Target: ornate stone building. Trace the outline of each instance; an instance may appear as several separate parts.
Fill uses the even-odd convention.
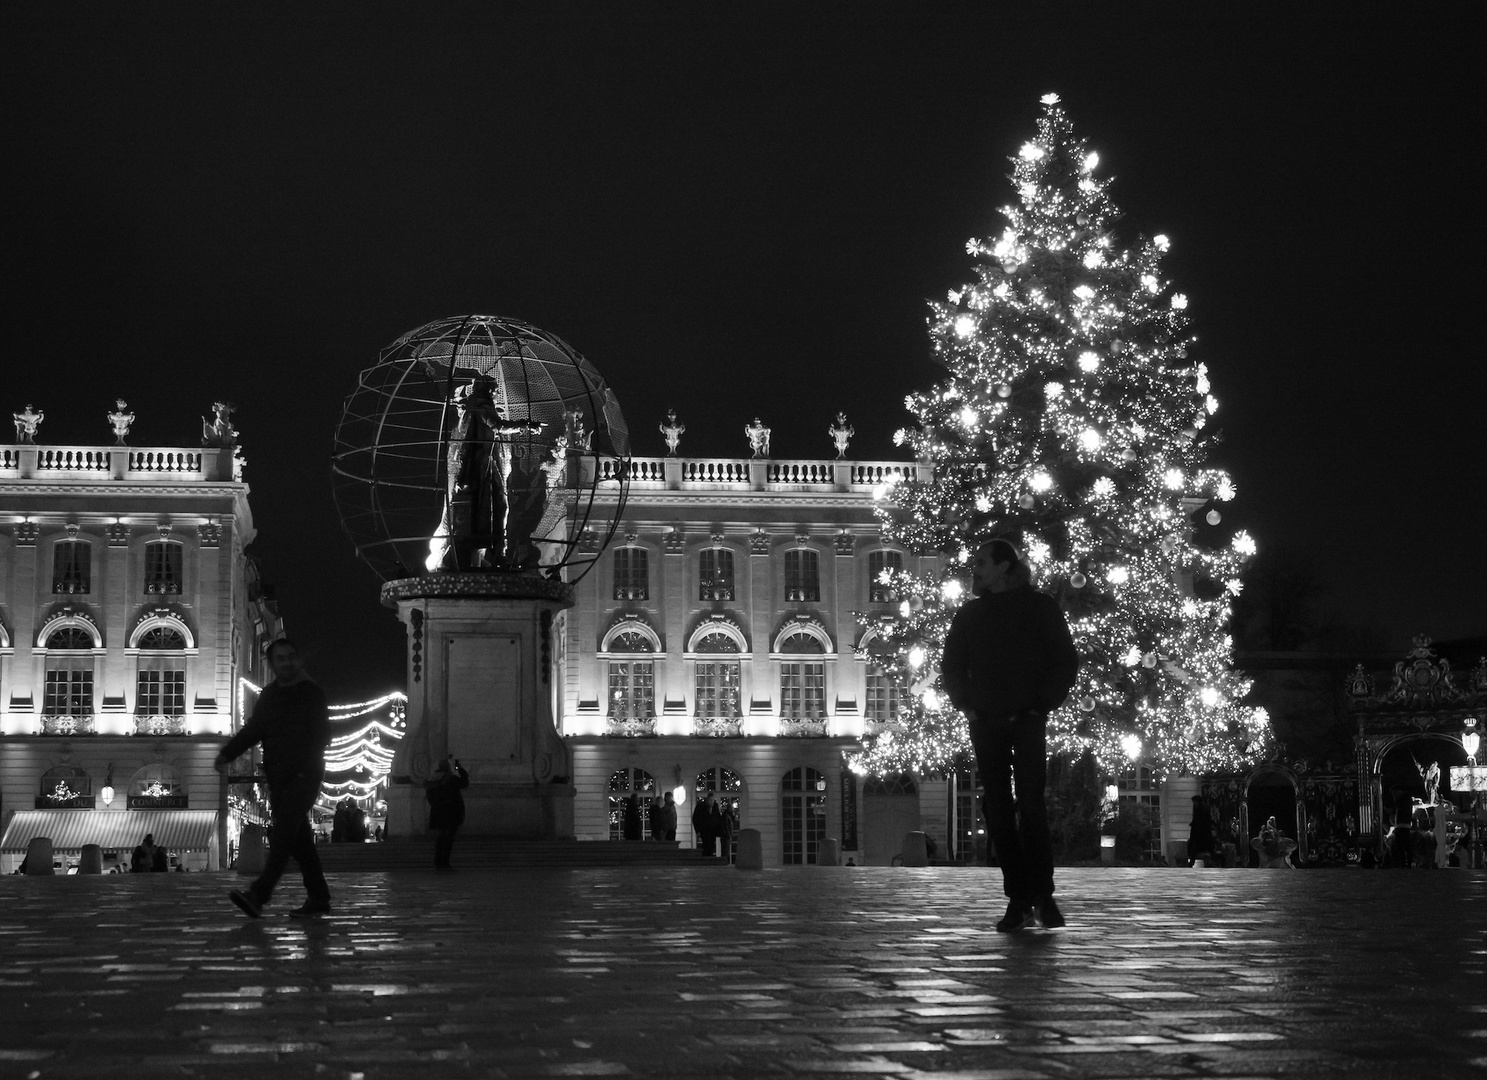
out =
[[[41,414],[29,406],[16,419],[17,444],[0,448],[0,852],[0,871],[14,868],[32,836],[51,836],[58,858],[75,862],[80,845],[93,842],[123,857],[149,832],[191,869],[221,866],[227,839],[227,787],[211,766],[216,749],[238,722],[238,676],[264,681],[261,646],[280,633],[278,616],[245,549],[255,534],[228,406],[218,405],[197,446],[135,447],[126,443],[133,416],[122,401],[108,417],[115,445],[39,446]]]
[[[679,841],[693,842],[690,815],[699,801],[713,796],[734,809],[740,826],[761,830],[766,864],[814,863],[822,838],[840,838],[845,860],[885,864],[899,851],[906,830],[924,828],[945,842],[954,803],[947,781],[863,782],[843,762],[864,733],[890,720],[897,693],[867,660],[864,615],[892,609],[899,601],[877,578],[885,568],[927,569],[930,559],[883,542],[872,506],[898,478],[915,475],[914,463],[769,458],[767,428],[756,419],[746,431],[754,457],[729,459],[674,457],[684,427],[672,416],[663,428],[672,456],[632,459],[629,492],[615,540],[576,587],[576,606],[560,615],[555,713],[570,750],[577,796],[574,828],[579,839],[599,840],[621,836],[624,799],[635,793],[644,802],[681,789]],[[831,434],[843,456],[849,434],[841,420]]]

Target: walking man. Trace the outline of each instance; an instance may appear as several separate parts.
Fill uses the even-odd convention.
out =
[[[330,913],[329,890],[321,868],[308,815],[315,802],[324,773],[324,755],[331,738],[327,704],[320,686],[305,676],[296,647],[285,638],[270,644],[267,653],[275,678],[260,695],[250,718],[236,735],[225,744],[213,764],[222,773],[232,761],[258,743],[263,745],[263,767],[269,787],[272,815],[268,854],[262,874],[245,890],[231,890],[228,897],[251,918],[259,918],[291,856],[298,862],[308,895],[305,905],[289,914],[300,918]]]
[[[435,846],[434,865],[436,869],[450,869],[452,849],[457,831],[465,819],[465,806],[461,792],[469,785],[469,775],[458,760],[451,755],[437,765],[435,778],[425,783],[426,797],[430,807],[429,828],[437,833]]]
[[[1045,799],[1047,773],[1046,724],[1048,713],[1063,702],[1074,682],[1079,661],[1068,626],[1054,598],[1031,588],[1029,571],[1015,545],[1000,538],[982,545],[972,560],[974,597],[957,610],[944,646],[943,685],[952,704],[965,713],[984,790],[983,809],[1002,871],[1009,908],[995,929],[1009,933],[1039,923],[1048,929],[1066,923],[1054,900],[1053,859]]]

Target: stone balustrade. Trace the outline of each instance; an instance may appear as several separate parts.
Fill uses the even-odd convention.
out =
[[[884,485],[918,478],[918,464],[899,461],[789,460],[750,458],[635,457],[625,462],[608,456],[598,459],[597,474],[600,482],[627,479],[632,490],[805,491],[851,491],[867,494]]]
[[[216,481],[232,479],[232,451],[227,448],[41,446],[17,445],[0,448],[0,479],[37,479],[58,480],[73,476],[90,480]]]

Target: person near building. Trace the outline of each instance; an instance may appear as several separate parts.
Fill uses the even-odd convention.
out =
[[[660,821],[660,830],[656,838],[668,842],[675,842],[678,819],[677,808],[672,790],[664,793],[662,805],[659,813]]]
[[[1066,620],[1053,597],[1032,589],[1030,570],[1011,541],[995,539],[980,546],[972,560],[974,596],[957,610],[945,642],[942,672],[944,688],[952,704],[965,714],[984,790],[983,808],[1002,873],[1008,908],[995,929],[1010,933],[1039,923],[1046,928],[1062,927],[1066,922],[1054,900],[1053,856],[1045,798],[1047,778],[1046,725],[1048,714],[1065,700],[1077,675],[1078,657]]]
[[[1206,802],[1201,794],[1192,795],[1193,807],[1187,849],[1187,853],[1190,866],[1212,866],[1215,861],[1211,818]]]
[[[633,793],[623,801],[622,836],[627,841],[640,841],[643,837],[643,828],[641,812],[637,795]]]
[[[153,834],[146,834],[141,843],[134,848],[131,857],[130,871],[135,873],[146,872],[153,872],[156,867],[156,855],[158,850],[154,842]]]
[[[469,785],[469,775],[458,760],[452,755],[437,766],[435,778],[425,783],[426,797],[429,804],[429,828],[436,832],[434,863],[436,869],[450,869],[450,859],[456,834],[465,819],[465,807],[462,792]]]
[[[707,801],[699,796],[691,816],[694,835],[694,841],[698,849],[706,853],[710,853],[711,849],[709,834],[709,822]]]
[[[722,846],[726,843],[724,835],[725,825],[723,813],[716,797],[708,799],[707,830],[707,854],[726,857],[728,853],[726,847]]]
[[[301,918],[330,913],[330,894],[319,860],[309,815],[319,792],[325,769],[324,756],[332,734],[324,692],[305,673],[295,644],[282,638],[271,643],[266,652],[275,678],[261,693],[252,713],[239,732],[222,747],[213,765],[224,773],[229,763],[255,745],[263,746],[263,768],[269,788],[272,821],[264,870],[246,890],[231,890],[228,897],[250,917],[259,919],[291,857],[298,863],[308,896],[304,905],[290,914]]]

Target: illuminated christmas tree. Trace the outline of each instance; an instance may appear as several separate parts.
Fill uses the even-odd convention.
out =
[[[963,717],[943,699],[937,679],[940,648],[956,606],[968,596],[970,554],[986,538],[1007,536],[1027,553],[1036,586],[1058,597],[1082,658],[1078,681],[1068,701],[1049,718],[1049,752],[1073,757],[1091,748],[1104,771],[1115,774],[1138,760],[1162,775],[1197,774],[1238,768],[1274,747],[1265,712],[1242,704],[1250,682],[1231,668],[1230,604],[1255,543],[1244,533],[1222,535],[1217,505],[1235,496],[1227,474],[1207,464],[1216,407],[1205,366],[1195,360],[1185,295],[1173,291],[1159,267],[1169,242],[1162,235],[1121,248],[1112,233],[1119,216],[1097,171],[1098,158],[1075,133],[1055,94],[1046,96],[1037,135],[1013,160],[1017,204],[1002,209],[1009,224],[999,239],[967,243],[976,264],[976,280],[930,307],[933,349],[950,374],[934,389],[906,400],[918,424],[898,434],[933,475],[896,486],[882,512],[887,537],[915,550],[945,553],[945,570],[935,579],[900,571],[889,579],[902,600],[896,616],[880,622],[871,648],[891,676],[908,689],[896,729],[871,737],[858,766],[874,773],[944,769],[971,756]]]

